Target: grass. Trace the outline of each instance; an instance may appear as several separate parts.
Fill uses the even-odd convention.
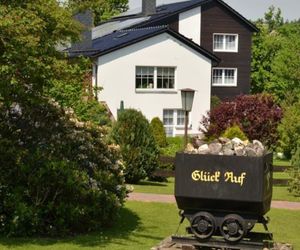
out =
[[[143,193],[165,194],[174,194],[174,180],[176,180],[172,177],[170,177],[169,179],[168,177],[168,182],[158,182],[142,181],[138,184],[133,185],[134,187],[134,192]]]
[[[134,185],[134,192],[141,193],[165,194],[169,194],[173,195],[174,193],[174,178],[168,178],[168,182],[166,183],[151,182],[147,181],[143,181],[136,185]],[[273,200],[279,200],[295,202],[300,202],[300,197],[295,197],[288,192],[287,187],[278,186],[274,186],[273,189]],[[279,173],[277,174],[281,174],[277,176],[285,177],[284,173]]]
[[[282,166],[287,167],[291,166],[291,164],[290,160],[286,160],[274,159],[273,161],[273,165],[276,166]]]
[[[138,250],[149,249],[161,241],[162,239],[175,233],[179,220],[178,211],[175,204],[146,203],[138,202],[127,202],[125,208],[121,211],[121,216],[117,221],[114,227],[102,232],[61,239],[22,238],[0,238],[0,250],[14,249],[19,250],[35,250],[39,249],[54,250],[100,249],[115,250]],[[276,242],[287,242],[293,244],[295,249],[300,249],[300,240],[299,236],[300,228],[300,211],[293,211],[273,209],[268,215],[271,218],[270,229],[274,234]],[[179,233],[183,235],[185,226],[183,224],[180,228]]]
[[[273,173],[273,178],[276,179],[289,179],[290,178],[288,173],[286,172],[277,172]]]

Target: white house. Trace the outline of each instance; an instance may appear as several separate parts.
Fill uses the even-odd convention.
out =
[[[95,63],[94,78],[94,84],[102,87],[103,89],[99,94],[98,99],[105,101],[115,117],[121,101],[124,101],[125,107],[139,109],[150,120],[154,117],[159,117],[164,123],[168,136],[183,134],[184,122],[184,113],[181,109],[181,96],[180,89],[187,88],[191,88],[196,90],[194,101],[193,109],[190,115],[190,133],[199,133],[199,124],[201,115],[210,109],[210,87],[211,71],[213,56],[205,53],[189,42],[174,36],[173,32],[163,27],[156,28],[145,28],[128,31],[116,32],[114,36],[119,39],[141,33],[140,41],[104,54],[98,56]]]
[[[193,107],[189,119],[189,134],[198,134],[201,118],[210,108],[210,101],[213,87],[215,86],[224,93],[231,88],[234,93],[238,94],[245,84],[238,84],[238,70],[244,71],[231,63],[230,67],[224,64],[225,60],[219,60],[224,52],[235,60],[234,57],[238,55],[239,40],[244,41],[239,34],[223,32],[208,34],[212,44],[205,48],[201,45],[207,42],[207,32],[201,32],[206,29],[203,25],[208,18],[206,16],[208,5],[216,2],[219,8],[232,14],[234,21],[238,16],[239,22],[248,27],[242,29],[253,29],[252,25],[220,0],[194,0],[156,7],[156,0],[142,0],[142,12],[134,14],[124,14],[94,28],[90,33],[86,31],[84,43],[75,45],[69,52],[72,57],[81,54],[92,57],[94,62],[93,71],[93,85],[102,88],[98,95],[98,100],[106,103],[115,119],[122,100],[127,108],[133,108],[139,110],[150,120],[155,117],[159,117],[163,122],[168,136],[182,135],[184,131],[184,113],[181,108],[181,89],[188,88],[196,90]],[[89,26],[90,20],[84,16],[79,16],[79,20]],[[243,64],[249,70],[248,62]],[[220,50],[220,45],[224,46],[224,50]],[[243,50],[247,47],[242,46]],[[244,73],[240,75],[245,77]]]

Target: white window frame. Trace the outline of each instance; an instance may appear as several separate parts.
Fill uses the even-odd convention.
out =
[[[239,44],[239,36],[238,34],[230,33],[213,33],[213,42],[212,44],[214,53],[215,52],[224,52],[229,53],[227,52],[231,53],[233,52],[237,53],[238,52]],[[235,48],[232,50],[226,49],[226,41],[225,37],[228,36],[235,36]],[[215,35],[219,35],[223,36],[223,49],[216,49],[214,48],[215,40]]]
[[[177,122],[178,114],[178,110],[182,110],[183,109],[179,109],[165,108],[167,109],[163,109],[162,119],[165,130],[168,126],[168,128],[172,128],[172,137],[176,136],[175,135],[175,131],[178,130],[183,130],[185,126],[185,124],[181,125],[178,125]],[[164,122],[164,110],[173,111],[173,124],[171,125],[165,125]],[[192,128],[191,113],[190,111],[188,119],[189,123],[188,125],[188,129],[190,129]]]
[[[166,92],[177,93],[177,67],[173,66],[158,66],[140,65],[136,65],[135,68],[135,91],[140,93],[147,92]],[[153,88],[137,88],[136,85],[136,79],[137,67],[147,67],[154,68],[154,84]],[[174,70],[174,88],[158,88],[157,85],[158,73],[158,68],[173,68]]]
[[[236,68],[217,67],[213,67],[215,68],[212,68],[212,78],[211,76],[212,82],[212,86],[217,87],[236,87],[237,85],[238,69]],[[234,83],[232,84],[225,83],[225,70],[234,70]],[[214,70],[222,70],[222,83],[215,83],[213,82]]]

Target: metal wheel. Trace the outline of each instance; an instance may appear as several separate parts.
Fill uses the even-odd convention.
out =
[[[225,240],[229,241],[230,242],[236,242],[240,240],[246,235],[247,231],[247,227],[245,221],[241,216],[235,214],[231,214],[226,216],[225,216],[221,224],[220,231]]]
[[[199,212],[193,216],[193,218],[191,222],[191,230],[194,235],[198,238],[204,240],[202,239],[207,239],[211,237],[214,234],[216,226],[215,219],[213,215],[209,213],[205,212]]]

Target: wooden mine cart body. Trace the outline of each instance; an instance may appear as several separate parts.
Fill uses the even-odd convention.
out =
[[[272,186],[273,178],[272,153],[259,157],[230,156],[177,153],[175,164],[175,196],[178,208],[190,214],[196,213],[197,211],[220,212],[225,214],[234,213],[245,215],[261,216],[265,214],[269,211],[272,198]]]

